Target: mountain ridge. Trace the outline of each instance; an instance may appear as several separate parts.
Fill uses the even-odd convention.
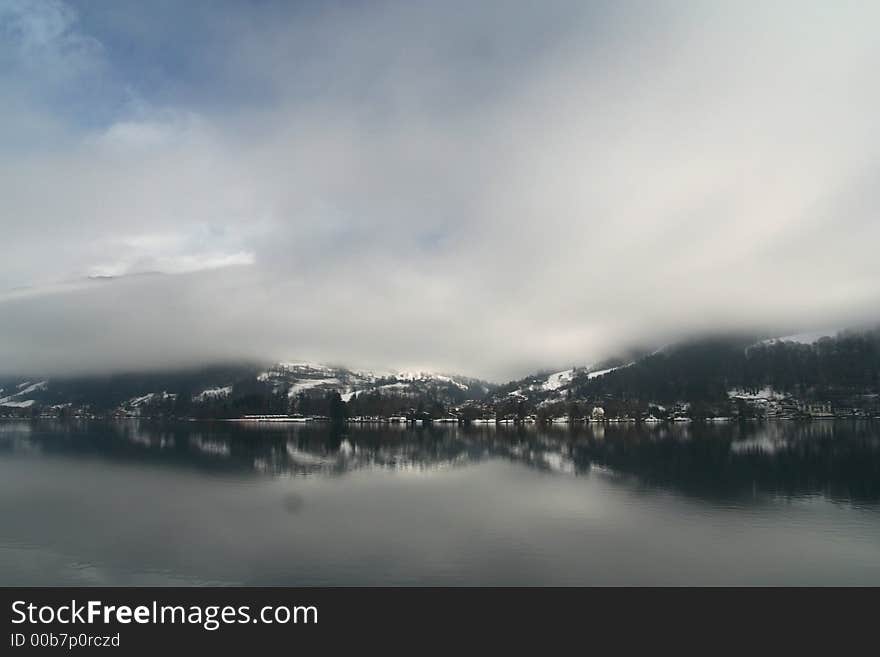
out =
[[[80,377],[0,379],[0,415],[83,414],[137,416],[234,417],[246,414],[330,414],[330,398],[337,395],[348,415],[369,416],[417,412],[438,417],[466,409],[471,416],[517,416],[545,413],[558,415],[571,403],[620,406],[625,414],[644,415],[646,407],[673,404],[709,405],[709,413],[729,413],[738,400],[751,401],[759,390],[772,390],[770,397],[792,396],[805,401],[815,400],[873,408],[874,401],[858,401],[856,397],[875,398],[880,392],[880,329],[842,330],[832,337],[822,332],[772,338],[753,335],[718,335],[686,340],[592,364],[533,374],[502,385],[466,376],[418,370],[406,371],[354,369],[312,361],[290,360],[273,363],[234,363],[171,371]],[[572,406],[567,412],[588,413],[589,409]]]

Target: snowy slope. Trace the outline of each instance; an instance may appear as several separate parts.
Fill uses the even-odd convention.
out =
[[[808,345],[816,342],[825,337],[834,337],[840,331],[836,329],[832,330],[816,331],[796,334],[785,336],[766,339],[761,341],[760,344],[769,344],[791,342]]]
[[[232,384],[227,386],[217,387],[207,389],[198,394],[193,397],[193,401],[206,401],[227,398],[232,392],[233,388]]]
[[[542,389],[549,391],[554,391],[571,382],[573,378],[575,370],[573,369],[570,369],[552,374],[548,376],[546,381],[542,385]]]
[[[16,392],[10,395],[0,398],[0,406],[11,408],[28,408],[34,404],[35,400],[26,398],[34,393],[46,390],[49,382],[44,380],[39,382],[26,381],[21,383],[16,386]]]
[[[405,394],[417,394],[432,390],[453,388],[463,392],[471,390],[475,383],[479,384],[473,393],[482,393],[485,389],[485,382],[476,382],[471,379],[426,371],[388,371],[352,370],[342,367],[305,361],[287,361],[278,363],[258,374],[257,381],[273,386],[276,391],[285,385],[291,398],[308,391],[338,391],[346,402],[361,392],[378,390],[388,393]]]

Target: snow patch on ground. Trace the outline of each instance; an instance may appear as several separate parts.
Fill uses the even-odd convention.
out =
[[[301,392],[307,390],[323,386],[337,386],[341,383],[339,379],[335,377],[331,377],[327,378],[305,380],[296,383],[291,386],[288,393],[288,397],[294,397]]]
[[[591,380],[598,377],[602,376],[621,368],[619,367],[613,367],[591,372],[587,374],[587,378]]]
[[[782,393],[776,391],[771,387],[768,386],[757,391],[749,391],[738,388],[730,389],[727,393],[729,398],[734,399],[753,400],[768,399],[766,400],[777,399],[781,399],[787,396]]]
[[[17,385],[17,392],[4,398],[0,398],[0,404],[8,406],[8,403],[34,392],[45,390],[48,385],[48,381],[44,381],[33,383],[30,380]],[[18,407],[25,408],[28,406],[10,406],[13,407]],[[29,406],[35,402],[31,400]],[[19,399],[18,401],[23,401]]]
[[[574,369],[569,369],[549,375],[547,379],[541,386],[543,390],[549,391],[553,391],[557,390],[563,386],[571,383],[574,375]]]
[[[422,382],[429,382],[436,381],[453,385],[462,390],[468,390],[468,386],[458,381],[451,377],[444,375],[421,371],[403,371],[395,374],[394,377],[399,381]]]
[[[18,395],[23,395],[40,390],[46,390],[49,381],[42,381],[40,382],[31,384],[24,388],[19,390]]]
[[[281,362],[276,365],[276,368],[283,371],[298,372],[327,373],[335,371],[335,368],[318,363],[304,362]]]
[[[35,400],[27,400],[23,401],[0,401],[0,406],[4,407],[13,408],[29,408],[35,404]]]
[[[764,340],[759,344],[769,344],[789,342],[797,343],[806,345],[815,343],[824,337],[833,337],[840,331],[836,330],[829,330],[808,332],[773,338]]]
[[[155,400],[161,400],[176,399],[177,394],[164,392],[160,393],[149,393],[145,395],[128,400],[125,404],[131,408],[136,408],[151,403]]]
[[[411,387],[408,383],[402,382],[396,382],[398,383],[387,384],[380,386],[379,385],[379,389],[386,390],[407,390]]]
[[[219,399],[228,397],[232,392],[233,388],[231,385],[227,386],[207,389],[194,396],[194,400],[199,401],[203,401]]]

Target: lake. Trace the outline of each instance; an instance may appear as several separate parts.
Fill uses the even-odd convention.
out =
[[[703,426],[457,427],[349,427],[337,432],[325,425],[242,425],[223,423],[0,421],[0,585],[709,585],[845,585],[880,584],[880,424],[829,422]]]

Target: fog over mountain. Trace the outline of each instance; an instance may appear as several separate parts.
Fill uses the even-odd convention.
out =
[[[219,360],[305,358],[357,367],[430,369],[502,381],[540,369],[596,362],[628,346],[663,342],[707,330],[744,330],[778,335],[871,323],[880,309],[880,130],[880,41],[875,37],[880,5],[815,2],[372,2],[137,2],[0,0],[0,373],[65,374],[175,366]]]

